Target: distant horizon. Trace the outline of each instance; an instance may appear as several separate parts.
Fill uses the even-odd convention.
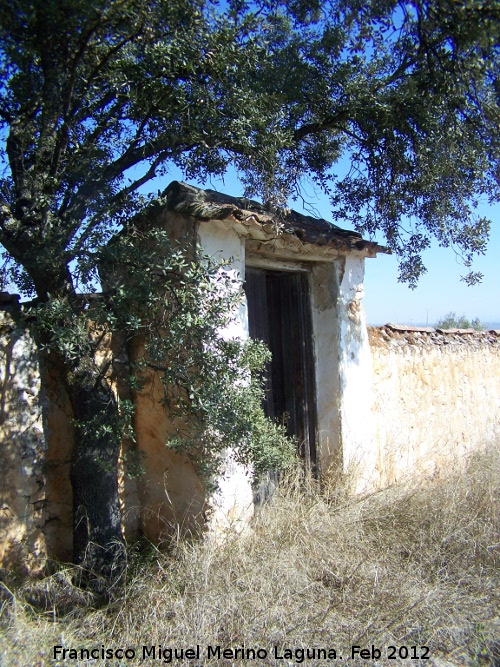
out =
[[[391,324],[405,326],[424,327],[428,327],[435,328],[435,323],[430,323],[397,321],[378,322],[374,323],[374,322],[367,321],[367,326],[371,326],[375,327],[384,326]],[[481,321],[481,325],[485,328],[483,330],[500,330],[500,321]]]

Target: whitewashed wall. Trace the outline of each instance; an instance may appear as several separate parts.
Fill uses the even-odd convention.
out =
[[[246,528],[254,513],[251,469],[235,461],[229,450],[225,458],[223,469],[217,480],[218,489],[208,501],[208,531],[217,537],[228,532],[241,532]],[[228,273],[231,278],[242,284],[245,276],[245,242],[234,230],[215,220],[198,225],[198,236],[203,252],[215,261],[229,260],[230,264],[220,270]],[[249,338],[246,300],[243,300],[238,312],[229,326],[221,332],[224,337],[243,340]]]
[[[373,440],[374,426],[372,418],[372,361],[366,327],[366,321],[362,301],[364,294],[364,257],[353,254],[336,264],[338,274],[339,292],[337,302],[337,314],[340,332],[338,350],[339,358],[340,412],[340,434],[343,471],[352,475],[354,479],[354,489],[359,492],[373,487],[375,459],[373,448]]]

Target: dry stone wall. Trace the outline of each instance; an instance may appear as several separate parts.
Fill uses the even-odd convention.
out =
[[[19,331],[8,311],[0,311],[0,469],[1,473],[0,494],[0,566],[17,568],[32,573],[43,565],[45,554],[45,538],[42,531],[46,520],[45,511],[46,480],[44,470],[46,451],[43,417],[43,404],[36,346],[27,333]]]
[[[380,486],[398,481],[417,472],[439,475],[452,465],[462,465],[469,454],[499,438],[500,434],[500,331],[442,330],[394,325],[368,329],[373,361],[373,406],[375,426],[376,470]]]

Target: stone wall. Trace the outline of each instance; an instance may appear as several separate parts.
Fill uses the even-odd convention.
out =
[[[47,558],[68,561],[72,556],[72,491],[70,481],[70,462],[73,443],[73,417],[69,400],[48,358],[42,368],[35,342],[26,330],[22,331],[16,324],[17,298],[0,292],[0,469],[2,476],[0,483],[0,568],[11,568],[33,574],[43,571]],[[125,536],[135,536],[138,528],[137,493],[134,480],[124,474],[124,460],[120,460],[119,479]],[[114,368],[123,360],[113,349],[115,360],[109,379],[116,390],[120,380]],[[109,355],[114,342],[109,339],[104,342],[105,352]]]
[[[418,471],[437,476],[452,465],[462,464],[470,453],[498,439],[500,435],[500,331],[442,330],[392,325],[368,329],[373,361],[373,406],[375,437],[376,471],[379,486],[383,486],[400,480]]]
[[[0,486],[0,565],[33,572],[43,564],[45,555],[45,538],[42,530],[46,522],[46,487],[45,464],[46,454],[41,386],[38,368],[36,346],[27,333],[19,331],[8,311],[0,311],[0,467],[2,478]]]

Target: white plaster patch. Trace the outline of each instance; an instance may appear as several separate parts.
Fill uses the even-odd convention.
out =
[[[209,502],[209,522],[208,526],[209,532],[218,538],[228,533],[241,533],[246,529],[254,513],[252,482],[253,475],[251,469],[236,461],[232,452],[227,450],[225,457],[223,471],[217,480],[218,489],[213,495]]]
[[[229,265],[220,268],[220,272],[225,274],[233,285],[235,290],[239,289],[244,281],[245,271],[245,250],[244,239],[240,238],[233,230],[221,229],[213,222],[205,222],[198,227],[199,242],[204,253],[215,261],[230,261]],[[249,337],[248,328],[248,318],[246,301],[244,298],[238,310],[229,324],[220,331],[225,340],[236,339],[245,340]]]
[[[251,520],[254,510],[252,484],[252,470],[235,461],[233,455],[230,451],[226,453],[223,472],[217,480],[218,490],[210,500],[209,532],[218,535],[228,532],[241,533]],[[232,280],[236,290],[241,287],[245,277],[245,248],[244,239],[240,238],[233,230],[221,229],[216,223],[208,222],[200,225],[198,231],[200,242],[204,253],[216,260],[230,260],[230,265],[221,268]],[[244,297],[242,302],[230,323],[220,333],[226,340],[235,339],[245,340],[249,337],[247,304]]]

